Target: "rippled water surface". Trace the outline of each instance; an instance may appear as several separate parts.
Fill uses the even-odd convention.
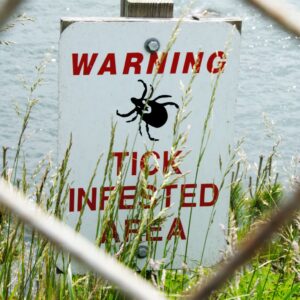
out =
[[[300,41],[280,29],[275,24],[253,8],[246,5],[244,1],[232,1],[228,0],[218,1],[202,1],[196,1],[194,8],[198,10],[210,8],[219,12],[225,16],[240,16],[243,20],[243,33],[240,80],[235,119],[236,128],[235,139],[245,137],[244,147],[248,156],[251,161],[256,160],[260,154],[268,153],[273,143],[272,139],[267,137],[263,119],[263,112],[274,121],[274,133],[281,136],[280,159],[281,165],[288,165],[292,156],[300,153],[300,140],[298,132],[300,127],[300,78],[299,74],[300,64],[299,58],[300,48]],[[21,109],[26,101],[28,94],[22,85],[22,77],[31,82],[35,76],[35,67],[46,57],[50,61],[44,76],[45,82],[35,95],[40,99],[40,103],[34,112],[27,135],[26,157],[32,166],[50,151],[55,158],[57,138],[57,49],[59,37],[59,21],[61,16],[103,16],[107,17],[119,15],[119,0],[56,0],[44,1],[27,1],[20,11],[35,19],[34,22],[27,22],[23,25],[19,24],[13,29],[2,35],[1,40],[13,40],[16,44],[9,46],[0,46],[0,69],[1,75],[0,106],[0,145],[15,146],[20,128],[20,121],[16,115],[14,104],[18,103]],[[182,8],[186,5],[188,1],[175,0],[176,10],[175,14],[179,16]],[[300,4],[297,0],[289,1],[300,9]]]

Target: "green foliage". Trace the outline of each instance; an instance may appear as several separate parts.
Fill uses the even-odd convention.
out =
[[[231,280],[226,287],[217,297],[217,299],[238,299],[239,297],[242,299],[248,299],[252,298],[259,299],[298,299],[300,296],[300,284],[295,277],[295,272],[280,274],[272,267],[272,264],[262,265],[257,265],[253,263],[250,268],[249,268],[237,275],[239,281],[237,284],[236,279]]]

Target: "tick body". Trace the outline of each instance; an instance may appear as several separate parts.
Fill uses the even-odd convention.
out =
[[[148,90],[146,83],[142,80],[137,80],[142,83],[144,87],[144,91],[141,98],[136,98],[132,97],[131,101],[135,106],[135,108],[126,114],[120,114],[117,109],[116,114],[121,117],[128,117],[134,115],[134,117],[126,122],[130,123],[136,120],[140,116],[141,119],[139,123],[139,129],[140,135],[142,135],[141,124],[143,120],[145,123],[146,129],[148,136],[151,141],[158,141],[158,139],[151,137],[149,125],[150,126],[157,128],[164,126],[168,119],[168,112],[165,106],[173,106],[178,109],[180,108],[176,103],[172,102],[159,103],[158,100],[164,98],[170,98],[173,96],[167,95],[163,95],[159,96],[154,99],[151,99],[153,95],[154,91],[152,84],[150,87],[151,89],[149,97],[146,98]]]

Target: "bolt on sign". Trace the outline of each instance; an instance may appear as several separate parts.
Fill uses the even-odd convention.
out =
[[[209,266],[219,261],[226,246],[225,230],[228,220],[230,179],[226,175],[232,154],[229,150],[233,143],[233,120],[238,78],[241,21],[237,19],[204,19],[200,21],[190,20],[100,19],[63,19],[60,43],[59,84],[59,157],[63,158],[71,133],[73,142],[69,164],[71,171],[65,219],[74,229],[81,217],[80,232],[113,254],[122,255],[122,251],[128,244],[135,252],[134,259],[139,267],[143,267],[150,258],[163,263],[166,268],[180,269],[184,266],[193,267],[200,265]],[[94,180],[90,184],[97,160],[103,154]],[[78,265],[72,265],[78,272],[82,271]],[[116,130],[111,128],[116,123]]]

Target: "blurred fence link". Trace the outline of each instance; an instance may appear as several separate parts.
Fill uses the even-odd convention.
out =
[[[208,299],[212,293],[218,290],[223,284],[229,280],[238,269],[244,265],[268,243],[276,232],[278,232],[280,228],[293,218],[300,210],[300,188],[291,199],[286,199],[283,206],[269,218],[269,220],[261,225],[253,232],[248,233],[246,240],[239,250],[232,257],[228,259],[228,262],[221,267],[211,279],[207,280],[206,284],[197,291],[190,299],[194,300],[199,299]]]
[[[13,186],[0,178],[0,204],[11,212],[25,223],[30,225],[38,232],[60,249],[69,254],[83,264],[89,269],[115,285],[125,294],[134,299],[148,300],[157,300],[164,299],[164,296],[155,288],[132,271],[124,266],[115,259],[109,255],[69,227],[57,219],[44,212],[38,205],[30,201],[13,187]]]
[[[252,4],[260,10],[262,11],[274,20],[286,30],[294,34],[300,38],[300,14],[299,10],[297,10],[295,6],[290,5],[287,1],[279,0],[246,0],[247,2]]]
[[[25,0],[5,0],[3,4],[1,4],[0,9],[0,27],[2,26],[13,13],[16,9],[21,3],[25,2]]]

